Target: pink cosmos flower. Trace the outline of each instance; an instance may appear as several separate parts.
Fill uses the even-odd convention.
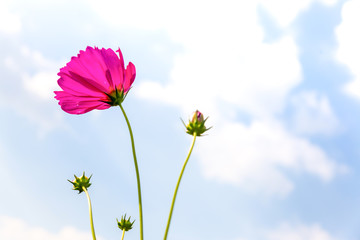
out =
[[[72,57],[70,62],[64,67],[60,69],[58,83],[63,91],[55,91],[55,98],[59,100],[59,104],[64,111],[71,114],[83,114],[95,109],[106,109],[112,106],[120,105],[125,98],[135,79],[136,73],[135,67],[130,61],[125,70],[123,57],[121,52],[118,48],[119,57],[112,49],[97,48],[87,47],[85,51],[81,51],[76,57]]]

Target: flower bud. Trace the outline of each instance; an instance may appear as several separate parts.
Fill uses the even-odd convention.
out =
[[[117,223],[119,228],[122,230],[128,231],[128,230],[132,229],[133,225],[135,221],[135,219],[132,223],[130,220],[131,217],[130,216],[127,220],[126,217],[126,213],[123,217],[122,215],[120,222],[117,218]]]
[[[193,115],[192,120],[192,122],[202,122],[204,121],[204,117],[202,113],[200,111],[196,110]]]
[[[90,188],[91,182],[90,184],[90,180],[92,176],[92,174],[89,178],[85,176],[85,172],[82,173],[84,174],[80,177],[76,177],[78,176],[74,175],[75,179],[72,181],[68,180],[69,182],[73,184],[73,190],[78,190],[79,192],[79,194],[84,191],[83,188],[88,189],[89,186]]]
[[[208,118],[204,119],[204,116],[200,111],[196,110],[193,115],[193,116],[187,125],[184,124],[187,130],[186,132],[191,135],[197,134],[196,135],[196,136],[200,136],[205,132],[211,128],[205,128],[205,123],[207,119]]]

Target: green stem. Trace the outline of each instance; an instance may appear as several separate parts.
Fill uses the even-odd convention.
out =
[[[86,188],[83,186],[82,188],[83,190],[86,194],[88,200],[89,210],[90,219],[90,223],[92,234],[93,240],[96,240],[95,232],[94,227],[93,221],[92,210],[91,202],[90,197]]]
[[[125,239],[124,238],[125,232],[125,228],[122,233],[122,237],[121,240]]]
[[[194,133],[194,137],[188,154],[183,166],[182,170],[181,170],[179,178],[177,183],[172,201],[172,202],[168,219],[167,226],[165,231],[164,240],[168,239],[167,238],[168,233],[172,216],[173,211],[177,194],[181,179],[188,161],[192,152],[193,148],[195,144],[196,137],[196,133]]]
[[[123,105],[119,105],[122,112],[125,118],[129,131],[131,139],[132,149],[133,156],[136,173],[137,183],[138,195],[139,207],[139,211],[140,229],[140,240],[143,240],[143,225],[142,206],[141,189],[140,180],[140,176],[137,162],[134,139],[130,123],[124,110],[122,106]]]

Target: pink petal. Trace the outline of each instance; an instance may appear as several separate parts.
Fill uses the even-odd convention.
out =
[[[125,71],[125,78],[123,86],[124,90],[124,92],[127,92],[130,88],[135,79],[136,75],[136,70],[134,64],[133,65],[130,61]]]
[[[101,49],[101,52],[104,62],[108,69],[106,73],[107,78],[111,79],[112,86],[112,90],[114,90],[119,84],[123,82],[123,72],[120,67],[121,65],[118,57],[115,52],[111,49],[103,49],[105,48]]]
[[[72,72],[68,73],[64,72],[66,71],[62,71],[58,74],[61,78],[57,81],[59,85],[63,90],[75,95],[86,96],[90,95],[91,96],[103,96],[104,92],[108,92],[103,87],[92,80],[84,77],[82,77],[77,74]]]
[[[108,103],[101,101],[98,97],[85,97],[75,96],[63,91],[55,91],[54,93],[56,94],[55,99],[59,100],[59,104],[64,111],[71,114],[82,114],[90,111],[96,109],[102,110],[111,107]],[[104,99],[104,101],[108,100]]]
[[[76,57],[72,57],[71,61],[68,63],[64,69],[68,72],[72,72],[76,74],[85,78],[90,79],[94,82],[99,86],[102,86],[102,90],[108,92],[114,85],[111,78],[109,80],[106,76],[106,72],[108,69],[101,51],[97,48],[87,47],[86,51],[81,51]],[[117,55],[112,51],[113,55]]]
[[[123,88],[124,81],[125,77],[124,74],[125,76],[125,72],[124,61],[123,56],[121,51],[119,47],[118,49],[119,50],[115,51],[119,53],[120,60],[119,63],[120,61],[119,71],[121,76],[123,76],[118,80],[120,81],[116,82],[116,85],[119,90],[122,90]]]

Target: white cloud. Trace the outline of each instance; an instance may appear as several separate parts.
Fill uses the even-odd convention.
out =
[[[41,99],[47,98],[51,94],[53,97],[53,90],[60,89],[57,84],[57,80],[58,78],[57,74],[60,68],[65,65],[65,61],[54,61],[50,59],[45,58],[39,51],[32,50],[25,46],[22,46],[15,50],[9,55],[3,57],[3,62],[5,67],[8,72],[14,73],[22,79],[22,86],[17,86],[31,94],[36,98]],[[25,67],[24,64],[28,64]],[[12,83],[15,84],[20,84],[18,83]]]
[[[222,25],[223,21],[235,23],[247,32],[250,28],[248,25],[249,21],[235,22],[239,18],[250,19],[250,23],[257,20],[251,13],[256,11],[259,5],[263,6],[275,19],[281,27],[285,27],[289,26],[301,12],[307,9],[314,0],[294,0],[290,1],[284,0],[266,0],[244,1],[228,0],[220,3],[220,2],[213,0],[208,1],[204,0],[195,0],[197,1],[186,0],[179,2],[175,1],[157,0],[151,1],[137,0],[124,2],[120,2],[115,0],[105,0],[100,4],[95,0],[91,0],[90,2],[94,10],[100,16],[111,24],[149,30],[166,29],[174,39],[176,41],[183,42],[184,38],[192,38],[192,41],[197,41],[193,37],[207,31],[211,32],[213,27],[217,29],[222,28],[224,32],[229,32],[232,25]],[[317,0],[326,5],[332,5],[339,0]],[[127,9],[121,14],[118,13],[118,9]],[[218,36],[213,37],[217,37],[221,36],[221,31]]]
[[[285,28],[291,25],[292,22],[297,18],[299,14],[303,12],[310,7],[311,4],[317,0],[292,0],[291,1],[285,0],[259,0],[261,6],[263,6],[271,15],[275,20],[280,27]],[[325,5],[330,6],[334,5],[338,0],[318,0],[320,2]]]
[[[30,74],[26,72],[22,73],[23,87],[27,92],[31,94],[35,97],[41,100],[51,101],[54,97],[53,90],[61,90],[57,83],[58,78],[57,74],[60,68],[65,65],[65,61],[54,61],[50,59],[45,58],[41,53],[35,50],[32,50],[25,46],[21,46],[20,51],[21,57],[30,61],[36,73]],[[10,69],[15,69],[20,70],[21,66],[16,67],[14,63],[13,57],[10,56],[4,59]]]
[[[299,94],[292,97],[292,103],[294,107],[295,113],[293,119],[294,128],[297,133],[302,134],[324,134],[326,135],[334,133],[338,127],[338,121],[336,117],[326,96],[321,96],[313,91],[311,92],[303,92]]]
[[[274,121],[254,121],[248,126],[238,123],[230,122],[226,122],[221,126],[212,129],[211,135],[205,137],[198,141],[200,151],[198,153],[205,176],[241,186],[251,192],[258,192],[268,194],[286,195],[294,188],[294,184],[289,179],[284,170],[288,173],[302,172],[314,175],[326,182],[332,179],[341,167],[328,157],[324,151],[304,138],[297,137],[290,134],[284,128],[281,123]]]
[[[298,15],[301,12],[308,8],[312,0],[294,0],[290,1],[286,0],[260,0],[261,5],[265,7],[274,18],[281,27],[286,27],[290,25]]]
[[[236,240],[243,240],[247,239],[250,240],[254,239],[271,240],[340,240],[336,235],[336,237],[332,234],[326,229],[325,229],[318,223],[309,224],[305,223],[293,223],[285,221],[284,223],[278,224],[274,228],[270,229],[266,227],[257,226],[253,228],[250,234],[248,234],[247,238],[236,238]]]
[[[101,7],[93,2],[94,10],[111,24],[115,24],[148,30],[161,29],[166,31],[173,41],[182,45],[183,51],[174,57],[173,66],[167,84],[161,84],[150,79],[139,84],[133,89],[133,93],[142,98],[155,100],[180,107],[186,115],[198,108],[206,115],[210,115],[209,124],[215,126],[210,135],[201,140],[200,157],[205,175],[222,181],[236,184],[251,191],[285,195],[294,188],[294,184],[285,173],[286,171],[303,172],[315,175],[325,181],[331,180],[336,174],[339,167],[323,150],[306,139],[290,133],[281,120],[277,119],[287,106],[291,91],[302,81],[302,71],[294,36],[284,33],[276,42],[264,43],[264,31],[258,20],[258,8],[260,3],[284,27],[289,26],[299,13],[308,7],[312,1],[253,1],[194,1],[186,0],[179,3],[160,0],[150,3],[140,1],[129,1],[121,4],[111,0],[106,0]],[[312,111],[321,110],[317,117],[319,121],[327,117],[333,117],[330,105],[325,97],[315,100],[306,96],[307,107],[299,116],[312,120],[306,114]],[[319,124],[311,128],[298,125],[299,129],[311,133],[330,131],[335,127],[330,124],[326,128]],[[239,123],[236,118],[238,111],[250,118],[250,126]],[[120,7],[127,10],[122,14],[116,12]],[[314,100],[316,105],[311,105]]]
[[[2,1],[4,0],[0,1],[0,33],[7,34],[12,34],[19,33],[21,30],[22,25],[21,20],[19,15],[10,11],[8,4],[9,1]]]
[[[337,55],[337,59],[348,67],[351,73],[353,78],[351,82],[345,85],[345,92],[354,97],[360,98],[360,70],[359,66],[360,60],[360,30],[357,23],[360,22],[360,15],[358,14],[360,10],[360,2],[356,0],[351,0],[344,3],[341,14],[342,18],[342,22],[336,29],[336,34],[339,46],[338,47]]]
[[[137,86],[138,90],[134,90],[138,95],[149,98],[156,98],[165,102],[181,106],[185,112],[189,112],[196,108],[210,110],[208,105],[215,105],[220,100],[231,104],[235,104],[244,111],[255,116],[271,115],[276,112],[281,112],[285,104],[285,99],[289,91],[301,81],[301,67],[297,57],[298,53],[293,37],[285,36],[277,42],[271,44],[263,43],[263,31],[257,21],[256,4],[248,4],[249,0],[243,6],[237,5],[213,6],[213,12],[218,14],[215,20],[212,14],[202,15],[203,21],[208,23],[203,27],[198,25],[195,17],[187,16],[189,23],[185,22],[185,26],[179,30],[178,36],[173,27],[169,29],[169,33],[183,44],[185,51],[175,57],[174,66],[171,72],[171,78],[168,84],[163,86],[158,83],[150,82],[145,82],[144,85]],[[196,33],[191,35],[183,29]],[[211,26],[210,30],[206,26]]]
[[[41,227],[32,226],[20,219],[6,216],[0,216],[0,239],[13,240],[25,240],[23,239],[30,240],[75,240],[73,239],[82,240],[86,240],[91,239],[91,233],[87,232],[80,231],[72,227],[65,227],[57,233],[53,233]]]
[[[53,91],[58,89],[59,87],[57,83],[58,78],[57,74],[58,70],[56,71],[50,72],[40,72],[31,77],[26,74],[23,76],[23,80],[24,88],[35,96],[41,99],[49,101],[53,100],[54,96],[54,95]]]
[[[3,60],[4,66],[3,70],[6,76],[0,79],[0,107],[8,108],[27,119],[39,127],[38,136],[43,137],[49,131],[57,127],[63,127],[61,113],[58,108],[54,96],[53,91],[59,89],[57,85],[57,73],[59,69],[63,64],[62,61],[57,62],[46,58],[39,52],[23,46],[12,51],[10,55],[3,56]]]
[[[299,224],[297,225],[290,225],[286,223],[275,230],[270,231],[267,235],[267,239],[270,240],[333,240],[337,239],[332,236],[318,224],[308,225]]]
[[[330,6],[331,6],[335,5],[338,1],[339,0],[318,0],[325,5]]]

